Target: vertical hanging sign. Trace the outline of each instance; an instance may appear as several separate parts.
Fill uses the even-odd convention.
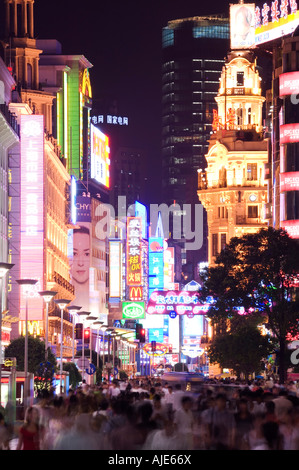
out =
[[[141,256],[141,246],[142,228],[142,224],[141,217],[128,217],[127,220],[127,286],[137,286],[141,285],[142,279]]]

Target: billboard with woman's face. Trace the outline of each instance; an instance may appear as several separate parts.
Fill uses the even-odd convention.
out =
[[[90,223],[84,222],[86,223],[81,222],[78,228],[73,230],[73,252],[70,260],[71,268],[71,282],[75,289],[75,297],[74,304],[81,306],[83,311],[89,311],[89,275],[91,263],[90,231]]]

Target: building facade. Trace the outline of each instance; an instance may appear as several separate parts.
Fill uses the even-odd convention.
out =
[[[209,150],[206,156],[207,166],[205,171],[199,169],[198,174],[199,185],[198,196],[208,213],[208,227],[209,265],[213,264],[217,255],[234,236],[241,236],[246,233],[254,233],[267,224],[264,213],[267,196],[267,183],[265,179],[265,166],[268,156],[268,141],[263,137],[262,118],[262,109],[265,99],[261,94],[260,76],[256,65],[256,61],[252,52],[240,50],[230,52],[222,71],[219,90],[216,100],[219,110],[214,112],[213,133],[210,138],[209,145]]]

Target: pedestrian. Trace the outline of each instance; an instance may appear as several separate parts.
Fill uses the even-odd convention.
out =
[[[38,408],[30,406],[26,411],[24,423],[19,430],[19,439],[17,447],[17,450],[40,450],[40,444],[42,440],[43,436],[43,430],[39,423],[40,418]]]
[[[209,449],[216,450],[230,450],[234,448],[235,428],[235,420],[232,411],[226,407],[227,400],[225,394],[219,393],[215,399],[215,406],[211,407],[206,413],[205,418],[207,437],[207,444]]]
[[[237,450],[244,450],[244,436],[253,428],[253,424],[254,416],[249,412],[247,399],[243,397],[240,400],[238,404],[238,411],[234,414],[235,422],[235,441],[234,448]]]
[[[193,449],[193,435],[194,417],[192,409],[193,402],[191,397],[186,395],[182,397],[181,402],[181,407],[175,411],[174,417],[174,421],[176,428],[181,440],[182,449],[191,450]]]

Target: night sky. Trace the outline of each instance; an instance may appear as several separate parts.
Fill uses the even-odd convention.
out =
[[[63,54],[83,54],[93,65],[91,76],[93,94],[95,98],[105,95],[117,98],[119,105],[119,115],[128,116],[130,125],[128,131],[124,136],[124,145],[146,148],[150,162],[156,162],[159,166],[161,141],[161,31],[169,20],[214,14],[229,14],[229,0],[206,2],[202,0],[138,0],[110,0],[106,1],[96,0],[75,1],[67,0],[35,0],[34,6],[35,16],[35,37],[42,39],[56,39],[61,42]],[[154,195],[159,198],[159,181],[157,177],[158,166],[150,165],[150,176],[155,188]]]

